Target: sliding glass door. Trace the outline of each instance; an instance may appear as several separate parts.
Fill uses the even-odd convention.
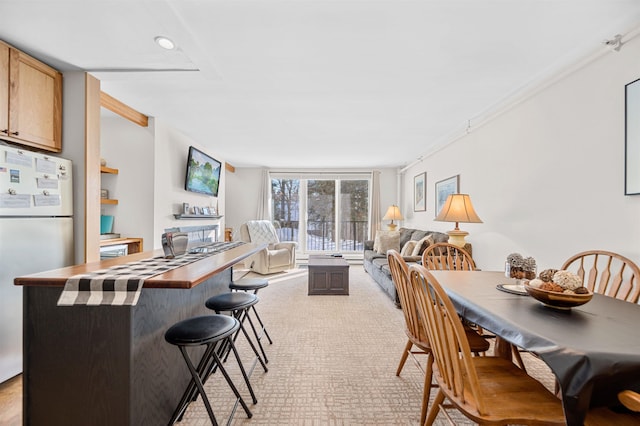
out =
[[[271,178],[272,198],[272,216],[280,235],[280,239],[297,241],[301,250],[307,253],[335,253],[362,252],[368,229],[370,176],[362,173],[354,175],[344,174],[337,175],[305,174],[296,174],[292,176],[288,174],[273,174]]]

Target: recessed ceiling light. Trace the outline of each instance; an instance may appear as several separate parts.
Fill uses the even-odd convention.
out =
[[[153,40],[161,47],[165,49],[170,50],[174,49],[175,45],[173,41],[166,37],[162,36],[158,36]]]

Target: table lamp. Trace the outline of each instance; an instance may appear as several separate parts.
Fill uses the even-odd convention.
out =
[[[446,200],[444,205],[438,215],[435,219],[436,221],[455,222],[455,229],[447,232],[449,236],[449,243],[462,248],[466,244],[465,237],[469,232],[459,230],[458,222],[469,223],[482,223],[474,209],[468,194],[450,194]]]
[[[391,220],[391,222],[388,226],[389,230],[395,230],[398,224],[394,224],[394,220],[403,220],[403,218],[398,206],[396,205],[392,205],[390,206],[389,206],[386,213],[383,218],[383,220]]]

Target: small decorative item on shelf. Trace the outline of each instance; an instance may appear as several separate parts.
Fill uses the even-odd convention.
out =
[[[101,198],[104,199],[108,199],[109,197],[109,191],[106,189],[101,189]]]
[[[522,280],[525,279],[530,280],[535,278],[537,268],[535,259],[532,257],[528,257],[524,258],[520,253],[513,253],[508,256],[505,265],[505,276],[509,278],[514,278],[518,280]]]

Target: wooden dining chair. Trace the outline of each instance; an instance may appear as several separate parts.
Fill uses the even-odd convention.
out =
[[[481,424],[565,425],[565,419],[561,402],[540,383],[510,361],[495,356],[473,357],[464,327],[453,305],[445,291],[425,267],[418,265],[410,265],[409,270],[410,282],[415,294],[419,316],[431,342],[431,350],[434,357],[433,374],[439,386],[437,395],[428,413],[425,425],[432,425],[439,411],[454,407],[471,420]],[[444,405],[445,397],[451,404]]]
[[[422,258],[422,264],[429,270],[441,270],[470,271],[475,270],[476,266],[471,254],[462,248],[449,243],[438,243],[430,245],[423,253]],[[513,356],[516,362],[522,369],[526,371],[524,362],[517,347],[510,345]],[[475,329],[477,333],[486,338],[494,338],[495,336],[486,333],[482,328],[464,321],[463,318],[463,323]]]
[[[636,412],[640,412],[640,393],[630,390],[626,390],[618,393],[618,398],[623,405],[630,410]]]
[[[631,260],[617,253],[600,250],[592,250],[576,254],[565,261],[560,269],[572,271],[582,278],[584,286],[592,292],[627,301],[637,303],[640,296],[640,285],[638,281],[640,277],[640,268]]]
[[[612,425],[619,426],[636,426],[640,424],[640,394],[631,390],[625,390],[618,393],[617,397],[620,402],[628,411],[623,411],[622,407],[616,407],[612,408],[606,407],[599,407],[591,408],[587,414],[584,422],[584,426],[608,426]]]
[[[420,424],[423,424],[426,418],[426,414],[432,385],[432,373],[433,357],[426,332],[419,320],[415,303],[415,299],[412,294],[408,280],[408,266],[400,254],[400,253],[394,250],[389,250],[387,254],[388,262],[392,277],[398,296],[405,321],[405,333],[408,339],[403,351],[401,358],[396,371],[396,376],[399,376],[409,356],[411,356],[413,361],[425,374]],[[426,355],[427,359],[424,368],[415,355]]]
[[[475,270],[476,266],[472,256],[464,249],[449,243],[437,243],[429,246],[422,254],[422,263],[428,270]]]
[[[414,362],[425,374],[420,424],[424,424],[432,385],[432,374],[433,356],[425,328],[420,320],[412,287],[409,282],[408,266],[399,252],[390,249],[387,253],[388,262],[394,284],[396,288],[405,320],[405,333],[408,339],[396,371],[396,376],[400,375],[409,356],[411,356]],[[470,343],[471,351],[477,354],[485,352],[489,349],[490,344],[473,330],[465,328],[465,332],[469,334],[468,339]],[[415,355],[427,355],[426,363],[424,368]]]

